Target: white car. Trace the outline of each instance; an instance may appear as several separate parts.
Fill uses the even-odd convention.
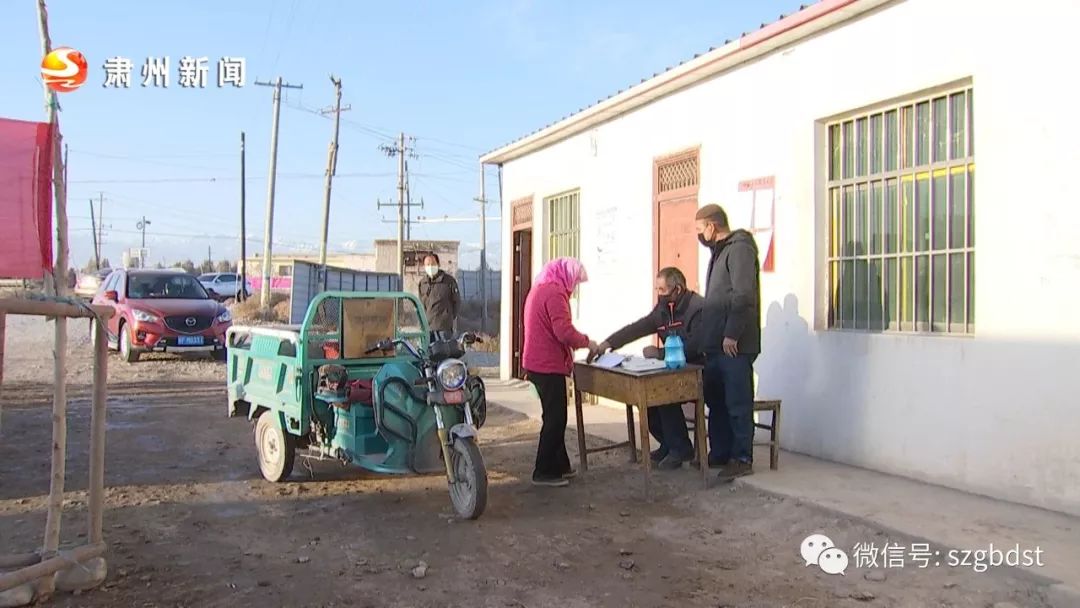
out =
[[[75,295],[86,300],[92,300],[101,285],[113,271],[110,267],[81,274],[78,278],[74,291]]]
[[[221,299],[235,298],[240,292],[240,276],[236,273],[209,273],[198,276],[198,281],[213,295]],[[247,282],[244,292],[245,297],[250,296],[252,291],[250,282]]]

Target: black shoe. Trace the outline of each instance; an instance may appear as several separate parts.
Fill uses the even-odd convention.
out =
[[[577,471],[573,469],[570,469],[570,470],[562,474],[562,479],[567,479],[567,480],[575,478],[577,475]]]
[[[684,457],[674,453],[670,453],[657,464],[657,468],[661,470],[675,470],[681,468],[683,463],[692,459],[688,457]]]
[[[558,477],[537,475],[534,474],[532,478],[532,484],[537,486],[554,487],[564,487],[569,485],[569,481],[561,476],[556,476]]]
[[[714,459],[710,457],[708,461],[708,465],[710,469],[719,469],[723,468],[727,466],[730,460],[720,460]]]
[[[729,482],[739,477],[753,474],[752,463],[736,460],[729,463],[723,467],[718,476],[719,479],[724,482]]]
[[[664,446],[650,452],[650,460],[654,463],[658,463],[662,461],[668,454],[668,450]]]

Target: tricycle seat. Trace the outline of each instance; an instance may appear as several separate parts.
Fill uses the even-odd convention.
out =
[[[371,380],[358,379],[348,383],[347,388],[347,402],[351,405],[359,405],[367,407],[373,407],[373,384]]]

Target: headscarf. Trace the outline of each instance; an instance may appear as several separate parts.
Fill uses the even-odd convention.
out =
[[[576,259],[568,257],[561,257],[549,261],[543,268],[535,280],[535,284],[553,283],[558,285],[568,294],[572,293],[577,285],[588,280],[584,266]]]

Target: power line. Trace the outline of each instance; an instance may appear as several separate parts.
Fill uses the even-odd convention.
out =
[[[232,153],[204,151],[194,151],[185,153],[163,154],[151,154],[145,155],[141,154],[137,156],[112,153],[108,153],[82,149],[69,149],[70,152],[87,155],[108,158],[123,159],[140,160],[148,158],[162,159],[173,158],[197,158],[209,156],[218,157],[233,157]]]
[[[286,30],[285,35],[281,37],[287,40],[291,31],[297,5],[299,0],[293,0],[293,4],[291,6],[289,16],[286,23]],[[284,45],[279,43],[277,52],[270,72],[276,71],[281,52]]]
[[[236,235],[223,235],[198,233],[165,232],[155,231],[149,235],[155,237],[220,240],[235,241]],[[318,245],[310,242],[302,241],[286,241],[274,240],[274,245],[295,249],[317,251]],[[141,230],[119,229],[114,229],[110,232],[121,234],[141,235]],[[70,231],[83,233],[92,232],[93,228],[74,228]],[[260,242],[264,241],[261,237],[250,236],[249,240]],[[332,253],[344,253],[345,249],[332,250]]]
[[[266,48],[266,44],[268,40],[272,22],[278,0],[273,0],[270,12],[269,12],[263,39],[261,46],[260,47],[259,56],[261,59]]]
[[[68,183],[75,184],[99,184],[122,183],[210,183],[239,181],[240,177],[232,176],[211,176],[209,177],[171,177],[149,178],[131,178],[73,180]],[[354,172],[352,173],[340,173],[334,176],[338,178],[378,178],[396,175],[390,172]],[[321,179],[325,177],[325,173],[278,173],[277,179]],[[260,181],[266,179],[266,176],[246,176],[247,181]]]
[[[478,171],[475,165],[466,164],[465,162],[443,156],[442,155],[430,152],[423,152],[421,156],[459,168],[471,172],[469,173]]]
[[[130,202],[137,204],[142,203],[153,206],[152,212],[156,215],[166,217],[169,225],[196,230],[206,226],[207,215],[199,213],[182,211],[176,208],[180,206],[160,201],[148,201],[115,196],[110,193],[106,193],[114,207],[119,203]],[[216,228],[228,229],[239,228],[235,220],[215,221]],[[286,232],[281,235],[296,242],[304,242],[304,238],[297,233]],[[135,221],[139,220],[140,216],[110,216],[110,220]],[[89,216],[68,216],[74,219],[89,220]],[[347,236],[339,232],[330,236],[342,237]],[[192,237],[200,235],[192,232]],[[128,209],[134,209],[139,207],[128,207]]]
[[[417,136],[417,139],[422,141],[425,140],[451,146],[483,153],[483,149],[474,146],[452,142],[436,138]]]

